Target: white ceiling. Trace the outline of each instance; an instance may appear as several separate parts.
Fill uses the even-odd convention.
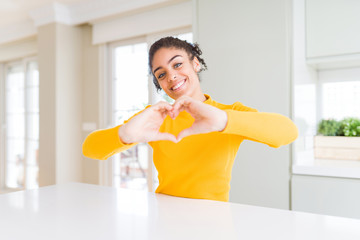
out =
[[[22,22],[23,21],[30,20],[28,13],[32,10],[47,5],[51,3],[56,2],[60,3],[64,5],[70,5],[85,2],[89,0],[55,0],[57,1],[51,0],[0,0],[0,26],[10,25],[14,23]]]
[[[76,25],[88,23],[93,24],[126,14],[153,9],[183,2],[192,2],[189,0],[0,0],[0,45],[16,41],[17,40],[27,38],[36,35],[37,27],[46,24],[54,22],[71,25]]]

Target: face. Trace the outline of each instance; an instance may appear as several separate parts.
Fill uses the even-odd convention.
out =
[[[171,48],[160,48],[154,55],[152,65],[152,71],[162,89],[172,98],[176,100],[178,98],[185,95],[195,98],[202,97],[204,96],[201,91],[199,79],[197,74],[201,67],[197,58],[196,57],[191,61],[186,51],[181,49]]]

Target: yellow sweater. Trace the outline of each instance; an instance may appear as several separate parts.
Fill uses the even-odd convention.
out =
[[[259,112],[238,102],[231,105],[226,105],[216,102],[206,95],[207,99],[204,103],[214,106],[225,111],[228,115],[228,122],[226,128],[221,132],[214,132],[189,136],[176,143],[169,141],[148,142],[153,149],[153,160],[158,172],[159,185],[155,192],[176,196],[192,198],[228,201],[229,195],[232,166],[240,144],[245,139],[263,143],[276,148],[290,143],[298,137],[298,129],[290,119],[280,114]],[[118,131],[119,126],[113,128],[95,131],[88,136],[83,144],[83,154],[90,158],[104,160],[137,144],[123,144],[119,138]],[[191,126],[194,120],[190,114],[184,111],[174,120],[167,116],[160,128],[160,132],[168,132],[176,135],[182,130]]]

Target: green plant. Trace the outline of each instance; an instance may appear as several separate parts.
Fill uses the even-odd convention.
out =
[[[321,121],[318,126],[318,134],[320,134],[326,136],[337,136],[338,133],[341,126],[341,123],[333,119],[330,119],[326,120],[321,120]]]
[[[343,130],[342,129],[344,136],[350,136],[348,137],[355,136],[360,136],[360,119],[356,118],[345,118],[341,123]]]
[[[344,119],[340,121],[338,121],[334,119],[321,120],[319,124],[318,125],[318,135],[331,136],[346,136],[350,137],[355,136],[360,136],[360,119],[356,118],[353,118],[349,117]]]
[[[344,129],[346,125],[346,119],[344,119],[340,121],[340,126],[337,132],[336,136],[345,136]]]

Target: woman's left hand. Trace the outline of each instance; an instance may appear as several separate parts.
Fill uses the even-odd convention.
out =
[[[227,116],[226,112],[222,110],[194,99],[188,96],[183,96],[178,98],[173,105],[173,109],[172,111],[174,115],[173,118],[176,118],[181,111],[187,111],[195,120],[193,124],[190,128],[185,129],[179,133],[177,137],[177,141],[179,141],[183,138],[190,135],[197,134],[206,133],[224,130],[227,124]]]

